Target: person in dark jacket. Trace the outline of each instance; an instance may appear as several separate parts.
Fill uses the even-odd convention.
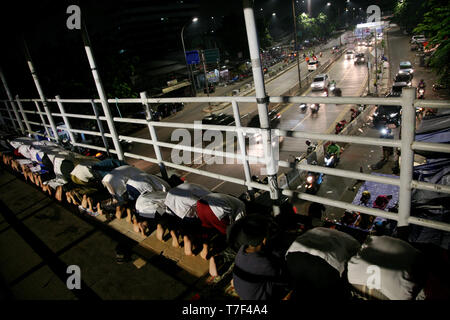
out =
[[[250,223],[242,227],[247,237],[247,244],[241,246],[235,258],[235,266],[233,270],[233,284],[236,291],[240,298],[244,300],[281,300],[287,292],[285,290],[287,282],[285,268],[283,264],[284,261],[267,250],[267,231],[265,226],[254,223]]]

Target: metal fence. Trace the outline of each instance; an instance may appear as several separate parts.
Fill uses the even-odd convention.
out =
[[[127,157],[148,161],[159,165],[163,176],[166,176],[166,167],[193,173],[245,186],[249,189],[254,188],[269,191],[273,200],[279,199],[280,194],[375,216],[396,220],[399,226],[406,226],[412,224],[443,230],[450,231],[450,224],[410,216],[411,208],[411,192],[412,188],[450,194],[450,186],[429,183],[413,180],[413,164],[414,150],[450,153],[449,144],[415,142],[416,107],[439,108],[450,108],[450,101],[420,100],[415,99],[415,88],[404,89],[401,97],[395,98],[365,97],[319,97],[297,96],[267,96],[264,87],[264,78],[261,66],[253,10],[249,5],[244,7],[244,12],[255,86],[255,96],[190,97],[170,98],[148,98],[143,91],[140,98],[107,99],[98,73],[86,30],[83,34],[86,52],[100,99],[65,99],[57,96],[53,99],[46,99],[42,91],[30,57],[26,57],[40,97],[36,99],[21,99],[17,96],[13,99],[2,73],[2,79],[9,98],[4,101],[5,108],[0,108],[8,116],[0,114],[2,123],[23,134],[40,135],[59,142],[57,129],[67,130],[74,146],[96,149],[115,154],[121,160]],[[279,167],[293,168],[293,164],[286,161],[277,161],[273,155],[271,139],[275,136],[313,139],[378,146],[401,148],[400,176],[398,179],[339,169],[333,169],[317,165],[297,164],[296,169],[322,173],[342,177],[382,183],[399,186],[399,213],[393,213],[290,190],[278,188],[276,180]],[[401,139],[381,139],[356,136],[328,134],[270,129],[267,107],[269,103],[304,103],[382,105],[402,105]],[[152,103],[187,103],[201,102],[206,103],[231,103],[235,121],[234,126],[202,125],[197,124],[153,121],[150,109]],[[199,147],[194,147],[159,141],[155,128],[159,127],[227,131],[237,132],[240,153],[218,151]],[[174,163],[162,158],[161,147],[242,160],[246,177],[238,178],[214,173],[204,170]],[[139,104],[144,107],[147,119],[112,117],[109,104]],[[261,126],[257,128],[242,127],[238,103],[257,103]],[[263,135],[264,158],[246,155],[244,133],[255,133]],[[153,146],[155,153],[155,158],[148,157],[123,151],[119,139],[124,139]],[[121,123],[138,124],[147,126],[150,134],[150,139],[119,135],[116,126]],[[269,184],[263,184],[252,181],[250,171],[249,160],[266,165]],[[98,122],[98,131],[71,128],[71,118],[93,120]],[[66,113],[64,104],[90,104],[94,114]],[[105,146],[89,145],[76,141],[75,133],[102,137]],[[40,122],[27,120],[29,114],[39,115]],[[63,119],[64,126],[57,126],[54,117]],[[56,104],[60,113],[51,112],[50,106]],[[102,107],[103,115],[96,109],[99,102]],[[45,133],[38,133],[36,128],[45,128]],[[107,145],[107,138],[112,139],[113,146]],[[107,123],[108,132],[103,128],[102,121]],[[279,214],[274,205],[274,214]],[[30,107],[34,105],[33,111]]]

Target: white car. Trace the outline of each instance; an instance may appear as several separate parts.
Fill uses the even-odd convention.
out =
[[[346,54],[345,55],[346,59],[353,59],[354,57],[354,51],[352,50],[347,50]]]
[[[308,64],[308,71],[313,71],[317,70],[317,69],[319,65],[319,61],[315,60],[311,61],[309,61]]]
[[[411,75],[412,78],[413,76],[414,70],[412,65],[411,62],[407,61],[401,61],[399,64],[399,74],[406,74]]]
[[[414,35],[411,39],[411,44],[418,43],[422,43],[426,41],[426,39],[424,35]]]
[[[329,78],[327,74],[320,74],[315,76],[312,83],[311,82],[311,87],[313,91],[319,90],[323,90],[329,86]]]

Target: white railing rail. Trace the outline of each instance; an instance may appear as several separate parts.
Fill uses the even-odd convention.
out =
[[[415,116],[415,107],[422,106],[433,106],[433,108],[450,108],[450,101],[424,100],[414,100],[414,89],[406,89],[402,97],[396,98],[364,97],[295,97],[288,96],[268,97],[269,101],[275,103],[333,103],[337,105],[345,104],[378,105],[402,105],[402,139],[383,139],[355,136],[348,136],[275,129],[271,131],[274,136],[287,137],[360,144],[393,147],[401,149],[403,158],[409,152],[411,156],[415,150],[421,150],[437,152],[450,153],[450,146],[446,144],[419,142],[415,141],[404,144],[404,138],[410,131],[414,136]],[[111,117],[110,123],[128,123],[151,126],[151,128],[176,128],[207,130],[253,134],[263,134],[265,129],[257,128],[241,127],[239,113],[238,102],[256,102],[256,97],[248,96],[244,97],[236,96],[232,97],[166,98],[156,99],[146,98],[143,94],[143,98],[121,99],[111,99],[118,103],[136,103],[144,106],[161,103],[192,102],[231,102],[235,110],[234,114],[236,126],[224,126],[174,122],[154,121],[143,119]],[[295,168],[299,170],[317,172],[340,177],[388,184],[400,187],[400,197],[406,193],[411,194],[411,188],[450,194],[450,186],[417,181],[412,179],[412,171],[409,171],[407,177],[392,178],[339,169],[307,164],[294,164],[287,161],[278,161],[279,167],[290,168]],[[450,231],[450,225],[442,222],[416,218],[409,215],[410,207],[405,208],[398,214],[351,204],[326,198],[298,192],[286,188],[281,191],[284,195],[301,199],[318,202],[340,208],[396,220],[403,225],[412,224]],[[194,147],[171,143],[158,141],[155,129],[151,132],[152,139],[140,138],[118,134],[117,139],[124,139],[153,146],[155,148],[161,147],[241,160],[245,167],[249,161],[253,163],[266,164],[264,157],[249,156],[240,152],[226,152],[204,148],[200,146]],[[147,161],[171,168],[243,185],[247,187],[270,191],[269,186],[251,181],[247,175],[244,180],[220,174],[213,173],[186,165],[178,164],[162,159],[161,153],[156,158],[125,152],[121,156]],[[84,104],[101,103],[100,99],[67,99],[59,98],[53,99],[46,99],[47,103],[58,103],[60,112],[48,113],[53,117],[61,117],[64,121],[65,127],[60,126],[56,128],[68,131],[73,139],[73,133],[80,133],[114,139],[113,134],[89,130],[73,129],[70,124],[70,118],[96,120],[96,115],[77,114],[64,112],[64,103],[80,103]],[[18,99],[14,100],[20,107],[21,121],[23,129],[30,134],[36,134],[39,129],[31,130],[31,125],[41,128],[51,129],[50,121],[45,123],[46,112],[26,109],[24,107],[27,103],[40,104],[42,99]],[[114,148],[110,148],[72,141],[72,145],[82,147],[105,151],[118,155],[118,151]],[[30,121],[23,115],[33,114],[41,116],[41,123]],[[4,116],[2,118],[18,123],[17,119]],[[102,121],[109,121],[105,116],[97,116]],[[412,167],[412,163],[407,165],[402,163],[402,171],[408,166]],[[405,119],[408,112],[414,121]],[[0,108],[0,112],[4,111],[9,112],[7,108]],[[408,98],[408,90],[413,93]],[[8,100],[0,100],[7,103],[12,101]],[[48,135],[40,133],[41,136],[49,137]],[[402,178],[407,182],[402,184]],[[20,125],[15,128],[20,129]]]

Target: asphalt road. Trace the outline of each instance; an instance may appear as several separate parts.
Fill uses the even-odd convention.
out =
[[[279,76],[268,81],[266,80],[265,86],[267,94],[273,96],[280,95],[292,88],[298,81],[298,72],[295,65]],[[192,123],[201,119],[209,113],[202,111],[209,105],[206,103],[187,103],[183,110],[164,120],[168,122],[183,123]],[[156,174],[159,170],[156,165],[145,161],[131,158],[126,158],[127,162],[145,171]],[[242,119],[242,124],[246,125],[250,117],[248,114],[255,114],[257,111],[256,103],[241,103],[239,106]],[[155,158],[155,154],[152,146],[138,143],[134,143],[131,153],[137,154],[149,157]],[[172,139],[173,128],[161,128],[155,128],[159,141],[178,143]],[[147,127],[143,125],[141,130],[132,135],[135,137],[150,139],[150,135]],[[171,150],[167,148],[161,148],[164,160],[171,159]],[[308,73],[306,63],[302,62],[300,65],[302,79]],[[330,50],[323,51],[323,57],[319,59],[325,62],[332,56]],[[232,108],[230,106],[218,111],[228,114],[232,114]],[[215,95],[223,94],[223,90],[218,90]]]
[[[348,112],[353,105],[348,105],[322,104],[318,115],[312,116],[309,110],[305,113],[301,113],[296,104],[290,104],[282,107],[281,113],[281,120],[278,128],[288,130],[328,133],[334,132],[335,123],[344,118],[348,121],[349,119]],[[343,96],[359,96],[364,92],[367,75],[367,68],[363,65],[354,65],[353,60],[348,60],[343,56],[328,70],[329,77],[337,82],[337,87],[341,88]],[[215,179],[188,173],[184,175],[189,182],[201,184],[213,191],[231,194],[238,196],[245,191],[246,187]],[[284,160],[288,160],[291,154],[298,156],[306,151],[305,139],[291,138],[286,138],[282,143],[280,149],[280,159]],[[242,165],[236,164],[217,164],[207,165],[205,164],[198,166],[211,172],[227,175],[242,179],[245,177]],[[251,173],[260,176],[263,165],[251,164]],[[281,81],[295,81],[296,74],[291,72],[290,76],[286,73]],[[250,154],[262,156],[262,150],[256,147],[250,150]],[[307,90],[303,95],[314,96],[319,96],[323,93],[318,91],[314,92]],[[367,49],[361,47],[360,52],[367,53]],[[289,169],[281,168],[279,172],[285,172]],[[291,156],[290,160],[294,160]]]

